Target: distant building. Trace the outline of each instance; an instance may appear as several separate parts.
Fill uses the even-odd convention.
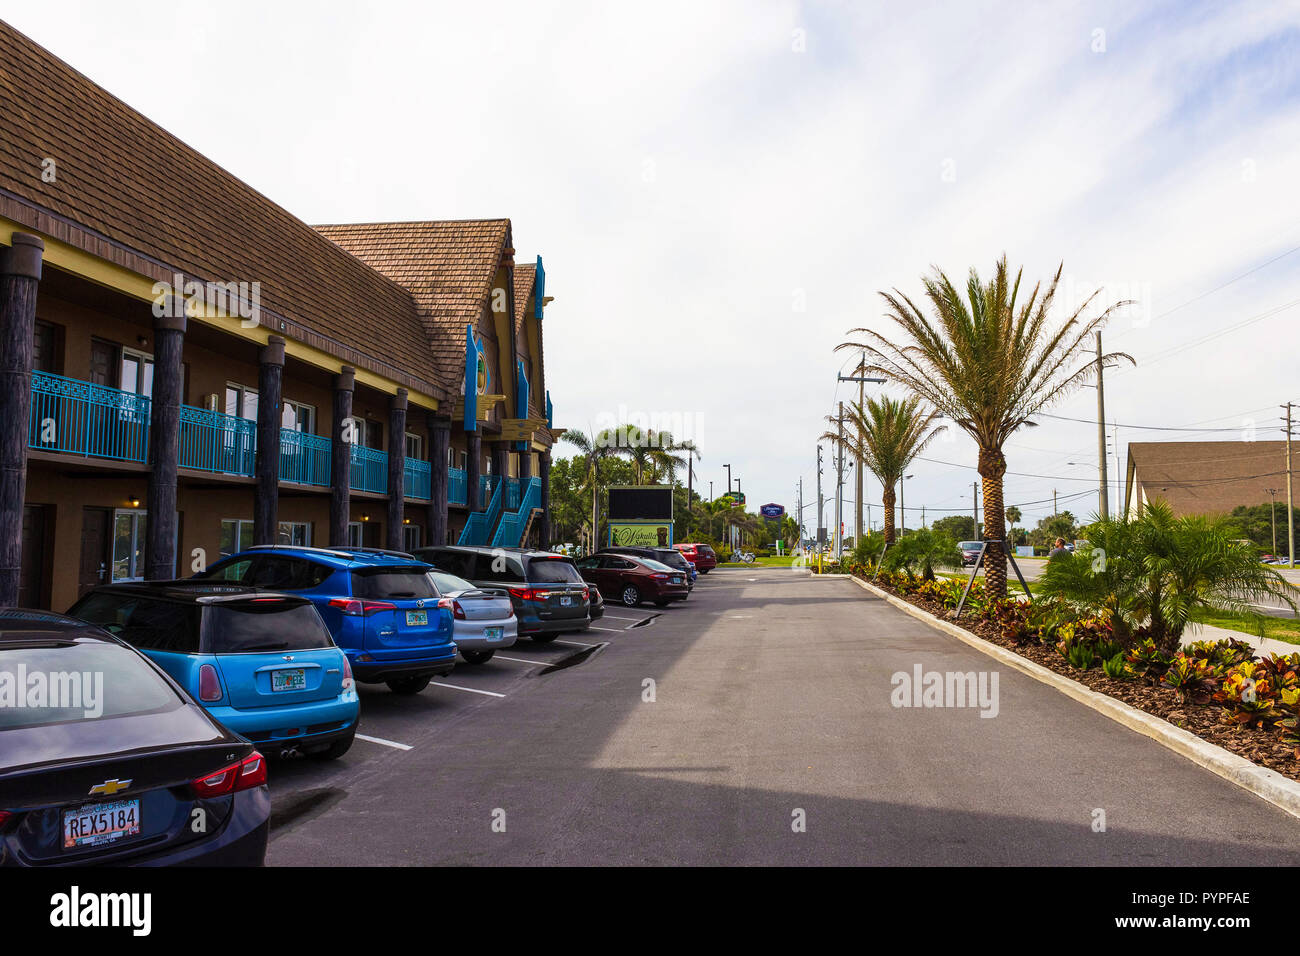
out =
[[[1269,489],[1278,489],[1278,500],[1285,500],[1286,459],[1284,441],[1175,441],[1129,443],[1124,503],[1126,514],[1132,514],[1149,500],[1162,499],[1179,515],[1196,514],[1228,514],[1236,507],[1264,504],[1270,501]]]

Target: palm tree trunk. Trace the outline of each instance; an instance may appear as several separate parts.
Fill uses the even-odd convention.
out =
[[[1003,547],[1005,543],[1005,521],[1003,479],[1006,469],[1005,457],[999,449],[990,450],[981,448],[978,461],[978,471],[982,479],[985,517],[985,539],[996,543],[985,552],[985,580],[987,593],[992,597],[1001,599],[1007,596],[1007,566]]]
[[[896,493],[892,484],[884,484],[883,489],[884,523],[884,535],[886,544],[893,544],[895,540],[895,511]]]

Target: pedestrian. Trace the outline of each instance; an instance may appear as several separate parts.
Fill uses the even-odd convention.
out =
[[[1066,548],[1064,539],[1058,536],[1055,540],[1053,549],[1050,551],[1048,556],[1049,560],[1057,557],[1063,555],[1067,556],[1071,555],[1071,551]]]

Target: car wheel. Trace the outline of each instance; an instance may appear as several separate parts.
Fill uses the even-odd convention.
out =
[[[557,633],[551,632],[553,633],[540,633],[532,636],[532,640],[536,643],[548,643],[553,641],[558,637]]]
[[[409,695],[419,693],[427,687],[431,680],[431,676],[420,676],[387,681],[387,686],[395,693]]]
[[[334,760],[340,758],[350,750],[355,739],[356,727],[354,726],[345,736],[337,739],[321,750],[313,752],[311,756],[316,759],[323,760]]]
[[[641,596],[638,588],[632,585],[627,585],[622,591],[621,596],[621,600],[624,605],[630,607],[634,607],[641,603]]]
[[[460,652],[465,661],[470,664],[482,664],[487,662],[494,656],[495,650],[467,650],[462,648]]]

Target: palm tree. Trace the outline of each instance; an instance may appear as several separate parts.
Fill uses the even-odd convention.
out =
[[[1007,439],[1036,415],[1088,382],[1107,361],[1133,358],[1121,352],[1084,360],[1085,340],[1101,328],[1111,313],[1128,302],[1118,302],[1088,321],[1081,318],[1101,290],[1093,293],[1057,328],[1049,315],[1063,269],[1062,263],[1045,291],[1036,284],[1026,300],[1018,302],[1022,270],[1011,276],[1005,255],[996,264],[993,279],[986,284],[972,268],[963,294],[940,269],[922,280],[932,313],[928,316],[900,291],[880,292],[889,308],[887,316],[900,326],[908,338],[899,346],[871,328],[851,329],[866,340],[845,342],[836,348],[866,352],[860,371],[880,373],[908,388],[969,434],[976,441],[989,540],[1005,539],[1003,479],[1007,467],[1003,447]],[[1006,596],[1006,562],[999,554],[986,564],[986,586],[997,598]]]
[[[590,489],[592,497],[591,550],[595,550],[599,535],[599,505],[600,463],[603,457],[610,453],[608,441],[610,431],[606,430],[598,434],[590,435],[576,429],[568,429],[560,436],[560,440],[573,445],[584,455],[583,478],[578,487],[585,489]]]
[[[885,518],[884,540],[891,545],[895,539],[895,514],[896,488],[908,466],[933,440],[943,430],[943,426],[931,427],[938,416],[935,412],[922,410],[920,397],[913,396],[900,400],[884,397],[848,406],[846,425],[841,436],[840,431],[824,433],[822,439],[841,446],[846,456],[861,456],[863,463],[882,483]]]

